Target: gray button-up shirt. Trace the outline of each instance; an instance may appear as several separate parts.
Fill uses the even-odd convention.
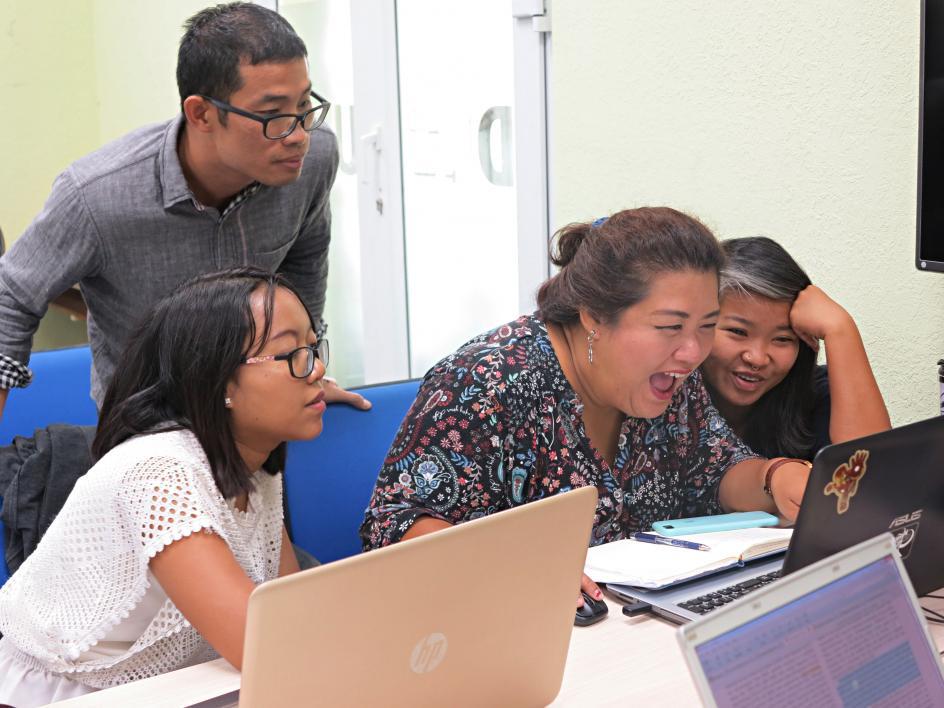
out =
[[[298,288],[316,323],[320,325],[325,296],[330,225],[329,195],[339,160],[334,134],[322,127],[313,132],[300,178],[287,186],[252,189],[239,204],[223,212],[199,204],[188,186],[177,155],[177,139],[184,119],[143,127],[76,161],[59,176],[43,209],[0,262],[0,353],[24,363],[28,361],[33,336],[50,301],[78,282],[89,309],[88,330],[93,357],[92,396],[99,404],[132,328],[150,307],[177,285],[193,276],[237,265],[253,265],[284,273]]]

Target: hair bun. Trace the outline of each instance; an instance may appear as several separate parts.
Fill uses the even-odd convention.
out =
[[[560,229],[555,236],[556,246],[551,256],[551,261],[557,266],[562,268],[571,262],[575,256],[580,246],[589,235],[592,229],[592,225],[587,223],[572,223]]]

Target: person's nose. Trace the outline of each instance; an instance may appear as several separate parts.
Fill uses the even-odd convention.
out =
[[[693,369],[700,365],[707,356],[710,351],[712,340],[711,338],[700,338],[697,334],[693,334],[686,337],[681,343],[675,353],[676,360],[685,367]]]
[[[742,353],[742,358],[745,363],[756,369],[763,367],[768,361],[769,355],[765,347],[759,343],[752,343],[746,347]]]
[[[309,135],[302,126],[300,121],[296,121],[295,126],[292,131],[281,139],[284,144],[289,145],[296,145],[308,141]]]
[[[326,368],[321,359],[316,357],[314,363],[312,370],[307,379],[309,383],[314,383],[324,378],[326,374]]]

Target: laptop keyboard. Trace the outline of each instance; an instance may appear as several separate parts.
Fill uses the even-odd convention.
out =
[[[746,594],[762,587],[782,577],[782,571],[779,570],[699,596],[687,601],[679,603],[679,606],[696,614],[705,614],[725,605]]]

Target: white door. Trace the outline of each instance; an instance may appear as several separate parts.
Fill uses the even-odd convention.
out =
[[[327,122],[338,135],[342,162],[332,196],[333,232],[326,316],[332,348],[331,373],[347,386],[421,376],[429,366],[472,336],[533,309],[533,292],[548,273],[548,224],[545,73],[548,30],[542,0],[484,0],[475,3],[439,0],[279,0],[278,7],[307,43],[315,89],[333,103]]]

